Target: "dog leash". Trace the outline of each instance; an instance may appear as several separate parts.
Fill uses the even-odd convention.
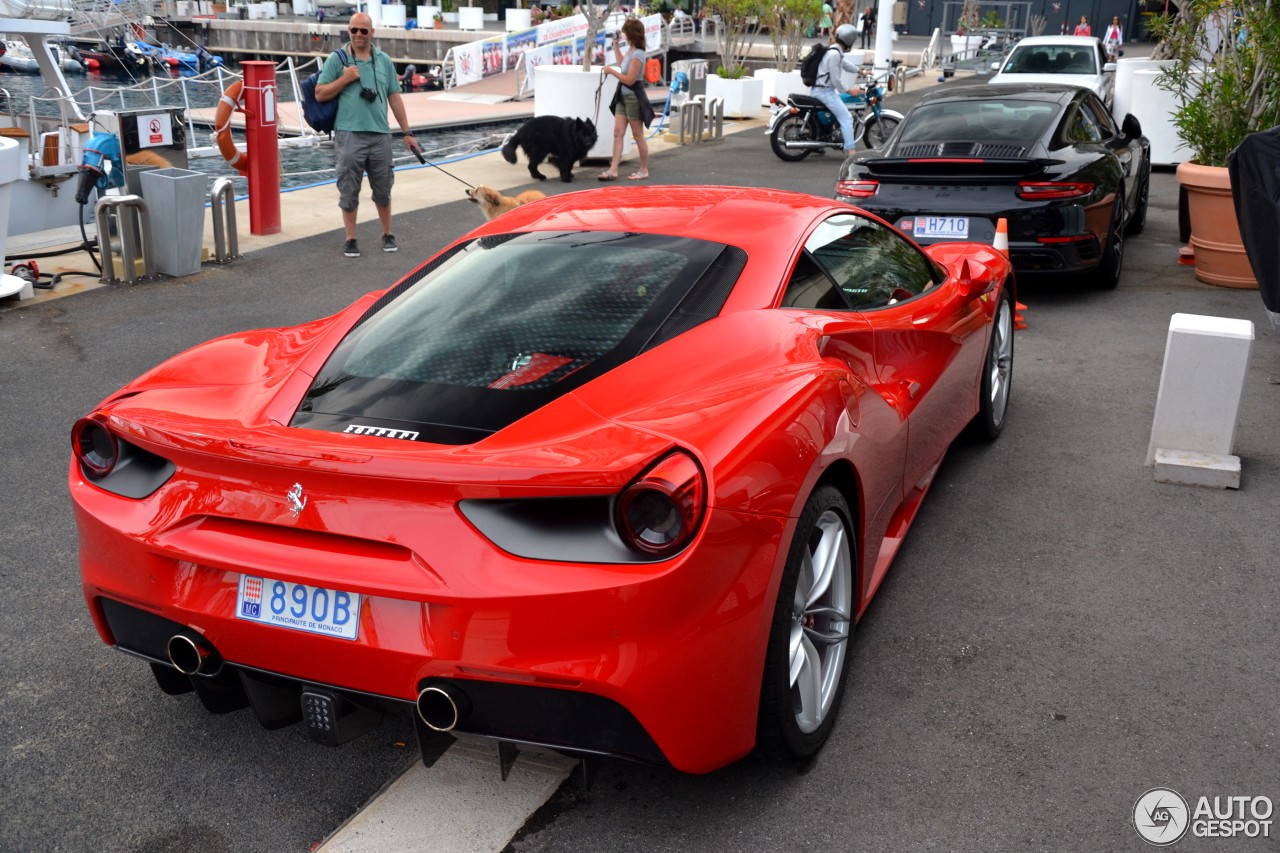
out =
[[[425,165],[429,165],[441,171],[450,177],[453,178],[471,189],[475,189],[475,186],[453,174],[439,165],[429,160],[423,155],[419,149],[413,148],[413,152],[421,164]]]

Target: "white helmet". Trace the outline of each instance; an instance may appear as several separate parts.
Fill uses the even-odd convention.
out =
[[[852,48],[855,40],[857,31],[853,25],[847,23],[839,26],[835,32],[835,39],[839,42],[847,49]]]

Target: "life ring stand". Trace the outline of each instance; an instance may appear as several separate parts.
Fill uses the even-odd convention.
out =
[[[241,107],[241,99],[243,91],[243,81],[237,80],[220,96],[215,115],[215,129],[216,141],[220,152],[229,165],[236,169],[242,175],[248,175],[248,156],[237,148],[232,138],[230,122],[232,112]]]

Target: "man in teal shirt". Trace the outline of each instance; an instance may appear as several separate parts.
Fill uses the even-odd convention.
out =
[[[371,18],[366,13],[356,13],[350,20],[346,63],[336,51],[327,58],[316,85],[315,94],[318,101],[339,100],[334,136],[336,159],[335,168],[346,239],[343,255],[353,258],[360,256],[356,235],[357,212],[363,177],[367,174],[382,230],[382,251],[395,252],[399,248],[391,231],[390,193],[394,177],[391,132],[387,116],[389,106],[404,136],[406,148],[421,153],[420,146],[409,130],[398,77],[391,59],[372,44],[373,32]]]

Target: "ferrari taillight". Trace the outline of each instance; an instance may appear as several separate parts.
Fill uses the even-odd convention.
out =
[[[1087,196],[1093,192],[1094,184],[1087,182],[1021,182],[1018,187],[1017,196],[1024,200],[1058,200],[1076,198]]]
[[[674,555],[691,541],[703,516],[706,498],[706,482],[700,466],[689,453],[677,450],[662,458],[623,491],[617,506],[616,523],[620,536],[628,546],[649,554],[664,556]]]
[[[119,459],[119,446],[115,437],[108,427],[106,418],[102,414],[95,413],[78,420],[73,427],[72,434],[73,454],[90,477],[97,478],[104,477],[112,471]]]
[[[839,196],[857,198],[865,198],[874,196],[878,190],[879,181],[873,180],[839,180],[836,185],[836,194]]]

